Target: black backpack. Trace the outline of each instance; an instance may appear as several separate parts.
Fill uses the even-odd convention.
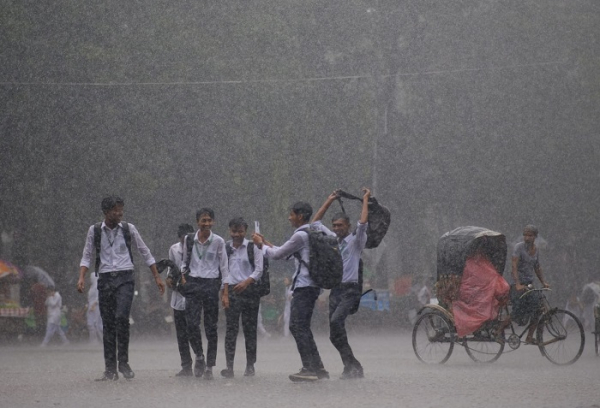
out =
[[[95,224],[94,225],[94,245],[96,253],[95,266],[95,273],[97,277],[100,264],[101,240],[101,234],[102,232],[101,227],[102,223],[100,222]],[[124,239],[132,262],[133,264],[133,257],[131,249],[131,234],[129,226],[127,222],[120,222],[123,230]]]
[[[330,236],[321,231],[310,228],[302,231],[308,233],[309,253],[309,262],[307,265],[298,252],[293,254],[299,262],[299,269],[301,264],[306,266],[309,272],[310,277],[316,285],[324,289],[330,289],[338,285],[342,282],[343,272],[343,263],[338,241],[336,237]],[[292,287],[294,287],[299,274],[298,270]]]
[[[367,240],[365,248],[369,249],[378,247],[386,234],[391,221],[391,215],[389,209],[379,203],[374,197],[370,197],[368,205],[368,217]],[[341,198],[342,197],[350,199],[362,201],[362,199],[346,192],[339,190],[338,193],[340,197],[338,200],[343,212],[345,213]]]
[[[267,258],[263,258],[263,272],[259,280],[253,284],[255,290],[259,297],[267,296],[270,292],[270,278],[268,268],[269,270],[269,263]],[[250,241],[247,246],[247,251],[249,262],[253,269],[255,268],[254,259],[254,244]],[[230,257],[233,252],[233,249],[229,241],[226,244],[226,250],[228,258]]]

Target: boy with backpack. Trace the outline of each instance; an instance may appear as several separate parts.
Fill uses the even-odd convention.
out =
[[[165,285],[159,275],[154,258],[134,225],[122,221],[124,202],[120,197],[108,196],[102,200],[101,207],[105,217],[104,221],[91,226],[88,231],[81,261],[77,289],[82,294],[85,287],[85,275],[90,267],[92,251],[96,251],[96,272],[99,276],[98,280],[99,304],[103,327],[103,339],[105,366],[104,375],[97,381],[118,381],[117,366],[118,358],[118,370],[127,379],[134,379],[134,373],[128,363],[129,333],[129,319],[134,293],[134,267],[131,247],[133,243],[152,272],[161,295],[165,292]]]
[[[355,306],[362,296],[361,279],[359,272],[362,251],[365,247],[367,241],[368,213],[368,207],[370,192],[368,188],[363,188],[363,195],[361,215],[355,231],[350,234],[350,221],[348,216],[342,212],[336,213],[332,218],[333,233],[320,222],[330,206],[339,196],[336,190],[329,196],[313,218],[314,227],[326,232],[329,236],[337,236],[343,261],[343,275],[342,282],[331,290],[329,298],[329,312],[330,340],[340,354],[344,367],[341,379],[364,378],[363,368],[359,361],[355,358],[348,341],[345,323],[348,316],[353,313]]]
[[[194,368],[195,377],[202,377],[206,380],[213,380],[212,368],[216,363],[217,346],[218,340],[217,326],[219,310],[219,294],[223,280],[227,280],[228,274],[228,262],[224,239],[211,231],[214,224],[214,211],[209,208],[202,208],[196,212],[196,219],[199,228],[197,232],[186,236],[184,244],[185,250],[183,258],[182,269],[185,273],[185,282],[179,287],[185,298],[185,311],[189,340],[196,357]],[[201,332],[200,328],[201,314],[203,312],[205,333],[207,338],[207,353],[205,361],[203,352]]]
[[[229,223],[229,229],[231,240],[226,243],[226,248],[229,265],[229,275],[223,282],[223,290],[222,301],[226,315],[226,331],[225,344],[226,368],[221,371],[221,375],[226,378],[234,378],[234,358],[239,327],[240,315],[245,340],[246,354],[246,368],[243,376],[255,376],[254,365],[256,361],[257,339],[257,327],[261,293],[258,283],[262,277],[264,268],[262,251],[255,245],[245,238],[248,225],[242,217],[232,219]]]
[[[310,276],[308,267],[309,259],[309,222],[313,211],[311,205],[305,202],[297,202],[292,207],[288,219],[295,230],[289,240],[279,247],[274,246],[261,235],[256,232],[253,236],[254,244],[263,249],[264,257],[271,259],[288,259],[296,254],[296,271],[294,275],[292,284],[293,296],[291,303],[290,330],[296,342],[303,366],[300,371],[289,376],[290,380],[294,382],[310,382],[322,379],[329,378],[329,373],[325,370],[311,330],[311,320],[316,301],[321,291]]]

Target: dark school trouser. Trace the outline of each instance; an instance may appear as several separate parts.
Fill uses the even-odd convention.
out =
[[[188,334],[187,329],[187,325],[186,321],[185,310],[177,310],[173,309],[174,315],[174,320],[179,353],[181,358],[181,364],[182,368],[192,368],[192,359],[190,351],[190,343]]]
[[[103,342],[105,365],[105,371],[117,372],[117,356],[119,363],[128,363],[128,351],[130,334],[129,319],[134,292],[134,278],[133,271],[123,271],[103,273],[99,274],[98,284],[100,312],[103,324]]]
[[[356,359],[348,342],[347,334],[345,326],[345,322],[356,302],[360,300],[361,292],[358,283],[342,283],[331,290],[329,300],[329,310],[330,340],[340,354],[344,367],[353,366],[360,366],[360,363]]]
[[[182,294],[186,297],[186,320],[189,340],[197,359],[203,358],[203,351],[200,325],[202,313],[204,318],[204,327],[207,340],[207,348],[206,363],[207,367],[213,367],[216,363],[218,336],[217,330],[220,281],[219,279],[211,279],[188,277]]]
[[[315,371],[324,367],[316,345],[311,328],[311,320],[316,301],[320,293],[320,289],[315,287],[303,287],[294,289],[291,303],[290,330],[296,342],[301,359],[304,368]]]
[[[225,347],[226,363],[228,368],[233,369],[236,346],[239,329],[239,321],[241,317],[246,349],[246,359],[247,365],[254,365],[256,361],[257,347],[257,327],[260,298],[252,288],[247,288],[244,292],[237,294],[233,291],[233,287],[229,286],[229,307],[226,311],[226,328]]]

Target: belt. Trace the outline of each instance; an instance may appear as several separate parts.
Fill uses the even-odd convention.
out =
[[[188,276],[187,275],[186,280],[197,281],[217,281],[220,279],[218,278],[206,278],[198,277]]]
[[[107,276],[116,277],[120,275],[120,274],[129,273],[133,273],[133,270],[124,270],[120,271],[118,271],[106,272],[99,275],[102,276],[104,275]]]

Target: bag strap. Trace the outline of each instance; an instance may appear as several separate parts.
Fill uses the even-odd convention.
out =
[[[101,239],[101,222],[94,224],[94,246],[96,254],[95,263],[95,274],[97,278],[98,276],[98,272],[100,264]]]
[[[96,252],[95,267],[95,273],[97,277],[100,264],[101,240],[102,231],[101,227],[102,223],[101,222],[94,224],[94,247]],[[132,263],[133,263],[133,257],[131,247],[131,233],[128,222],[121,221],[121,225],[123,230],[123,234],[127,249]]]
[[[189,267],[191,260],[192,251],[194,243],[194,238],[195,232],[193,233],[188,233],[185,240],[186,248],[187,266],[186,268],[189,272]]]
[[[131,247],[131,238],[132,240],[130,228],[128,223],[123,221],[121,224],[123,229],[123,233],[126,245],[127,248],[130,256],[131,261],[133,264],[133,257]]]

